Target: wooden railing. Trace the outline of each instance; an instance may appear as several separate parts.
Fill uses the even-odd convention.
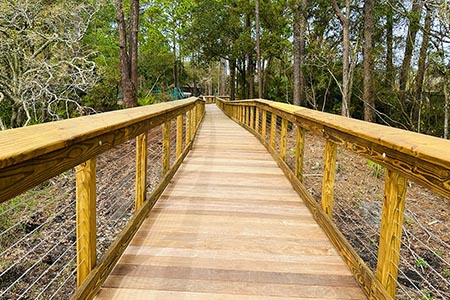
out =
[[[143,221],[191,148],[193,140],[204,113],[204,101],[194,98],[189,99],[106,113],[0,132],[0,204],[74,167],[76,168],[77,273],[77,281],[78,289],[71,299],[92,299],[116,263]],[[96,156],[116,146],[136,137],[136,151],[135,212],[126,227],[118,236],[100,262],[96,263]],[[147,131],[159,125],[163,125],[162,144],[162,180],[151,195],[147,195],[146,187],[147,169]],[[170,150],[171,122],[176,118],[176,161],[170,165]]]
[[[216,98],[216,103],[226,114],[251,132],[265,145],[291,182],[296,190],[301,194],[316,220],[320,224],[350,268],[369,299],[395,299],[403,219],[405,206],[406,180],[408,179],[445,197],[450,199],[450,141],[334,115],[285,104],[264,100],[228,101]],[[374,275],[332,221],[336,156],[338,146],[346,148],[385,167],[386,173],[377,267]],[[325,147],[321,205],[316,202],[303,185],[303,166],[305,130],[324,137],[326,141]],[[295,167],[291,170],[286,162],[286,140],[289,123],[296,127]],[[277,135],[277,125],[281,121],[281,132]]]

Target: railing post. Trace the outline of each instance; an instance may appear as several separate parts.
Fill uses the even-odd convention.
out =
[[[172,121],[168,120],[163,124],[163,129],[162,140],[163,138],[162,145],[163,146],[162,153],[162,178],[166,175],[170,168],[170,144],[171,126],[171,122]]]
[[[336,163],[337,150],[337,146],[338,145],[327,139],[325,144],[324,161],[324,166],[322,188],[322,209],[327,216],[331,219],[332,217],[333,204],[334,192],[334,186]]]
[[[191,138],[191,124],[190,126],[191,118],[191,112],[190,110],[186,112],[186,117],[185,126],[186,132],[185,143],[186,147],[190,142]]]
[[[254,107],[249,107],[250,111],[250,122],[249,126],[253,129],[254,129],[254,123],[255,125],[254,118]]]
[[[191,139],[192,141],[195,135],[196,121],[196,119],[197,113],[196,108],[195,104],[191,111]]]
[[[296,137],[295,159],[295,176],[301,181],[299,182],[303,182],[303,174],[304,154],[304,146],[305,132],[304,128],[303,128],[298,125],[297,124]]]
[[[379,245],[378,258],[376,273],[377,278],[385,288],[389,294],[395,299],[400,253],[402,229],[404,218],[406,187],[407,180],[403,176],[393,171],[388,169],[386,173],[384,197]]]
[[[284,161],[286,161],[287,143],[287,136],[288,120],[283,118],[282,119],[281,127],[280,142],[280,147],[279,151],[281,159]]]
[[[262,110],[262,128],[261,134],[263,139],[265,140],[267,135],[267,111],[263,109]]]
[[[77,286],[79,287],[83,282],[90,272],[96,265],[96,159],[95,157],[75,167],[76,169],[76,215],[77,255]]]
[[[177,159],[181,156],[183,148],[183,114],[181,114],[177,116],[177,127],[176,146],[176,159],[179,160]]]
[[[255,131],[259,133],[259,125],[260,121],[259,120],[260,114],[260,110],[258,106],[255,106]]]
[[[270,138],[270,144],[272,148],[275,148],[275,138],[276,134],[277,120],[277,116],[276,114],[272,112],[271,115],[271,121]]]
[[[148,136],[146,132],[136,137],[136,170],[135,193],[135,210],[137,211],[143,204],[146,198],[147,161],[147,142]]]

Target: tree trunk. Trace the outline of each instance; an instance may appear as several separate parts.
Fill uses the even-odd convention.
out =
[[[248,78],[248,98],[253,99],[254,97],[254,70],[253,53],[253,49],[252,49],[247,52],[247,58]],[[246,31],[249,36],[250,40],[252,39],[251,27],[251,23],[250,14],[246,14]]]
[[[219,95],[223,96],[226,95],[226,84],[227,78],[226,65],[226,61],[225,59],[221,59],[220,62],[220,88]]]
[[[131,0],[131,12],[130,35],[130,74],[131,82],[135,91],[136,95],[138,90],[138,44],[139,22],[139,0]],[[133,103],[135,107],[137,103]]]
[[[236,63],[235,59],[232,59],[229,61],[230,65],[230,98],[231,100],[235,100],[235,76],[236,72],[235,71],[236,67]]]
[[[127,50],[127,43],[126,28],[121,0],[116,0],[116,17],[118,26],[119,36],[119,49],[120,62],[121,78],[123,98],[124,103],[126,108],[132,107],[136,106],[137,102],[136,91],[133,87],[131,79],[130,68],[130,61]]]
[[[449,103],[448,86],[448,81],[444,80],[444,97],[445,101],[444,110],[444,139],[448,139],[448,135],[449,119]]]
[[[406,44],[404,53],[404,57],[401,69],[399,84],[399,99],[402,104],[406,99],[406,88],[409,77],[410,67],[417,32],[420,26],[421,12],[423,4],[424,3],[420,0],[414,2],[410,13],[408,30],[406,40]]]
[[[372,79],[373,67],[372,42],[373,26],[374,21],[373,18],[373,0],[366,0],[364,6],[364,36],[365,40],[364,45],[364,52],[363,89],[364,111],[364,120],[369,122],[373,122],[375,118],[375,103],[373,95],[373,77]]]
[[[306,21],[305,14],[306,16],[306,0],[300,0],[295,2],[293,7],[294,11],[294,39],[293,43],[294,51],[294,81],[293,104],[296,105],[300,105],[305,102],[304,95],[304,76],[303,71],[304,55],[305,43]]]
[[[427,12],[426,14],[424,27],[421,47],[419,57],[417,74],[416,79],[416,96],[415,98],[419,103],[420,106],[422,102],[422,94],[423,88],[424,78],[426,63],[427,53],[429,41],[429,35],[431,27],[432,19],[432,12],[431,8],[427,8]]]
[[[395,74],[393,62],[393,29],[394,23],[393,16],[393,12],[390,8],[389,10],[388,8],[386,18],[387,18],[386,25],[386,83],[389,88],[393,88],[395,83]]]
[[[260,28],[259,7],[259,0],[255,0],[255,12],[256,42],[257,59],[258,83],[258,98],[262,98],[262,72],[261,59],[260,38]]]
[[[331,0],[332,5],[333,9],[337,16],[342,26],[343,30],[343,40],[342,44],[343,48],[343,64],[342,71],[343,69],[342,90],[342,106],[341,113],[343,116],[350,117],[349,105],[350,103],[350,27],[350,0],[345,0],[346,8],[346,14],[345,16],[338,6],[336,0]]]

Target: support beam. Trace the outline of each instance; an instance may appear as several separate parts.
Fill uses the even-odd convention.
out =
[[[296,137],[295,158],[295,174],[294,174],[303,184],[303,177],[304,157],[304,153],[305,133],[305,129],[297,125],[296,128]]]
[[[162,145],[163,146],[162,153],[162,178],[166,175],[170,168],[170,144],[171,126],[171,122],[169,119],[167,122],[163,124]]]
[[[179,159],[180,155],[181,156],[183,149],[183,114],[181,114],[177,116],[177,127],[176,146],[176,159]]]
[[[90,272],[96,265],[96,159],[95,157],[75,167],[76,169],[76,215],[77,255],[77,286],[79,287],[83,282]]]
[[[386,173],[384,199],[382,213],[381,227],[376,275],[377,278],[385,288],[390,295],[395,299],[401,242],[402,229],[404,218],[406,187],[407,182],[405,178],[398,173],[388,169]]]
[[[267,111],[263,109],[262,110],[262,133],[261,133],[263,140],[265,140],[267,135]]]
[[[277,116],[276,114],[272,112],[271,115],[271,121],[270,138],[270,144],[273,149],[275,149],[275,140],[276,134],[277,120]]]
[[[146,198],[146,193],[147,171],[147,144],[148,136],[147,132],[146,132],[136,137],[136,170],[135,193],[135,211],[139,210],[139,209],[143,204]]]
[[[281,128],[280,143],[280,147],[279,151],[281,159],[286,162],[287,143],[287,138],[288,120],[283,118],[282,119]]]
[[[327,139],[326,141],[324,155],[324,166],[322,188],[322,209],[327,216],[331,219],[332,215],[334,196],[334,186],[336,165],[337,145],[331,141]]]

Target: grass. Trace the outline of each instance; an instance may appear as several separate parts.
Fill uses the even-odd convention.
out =
[[[380,165],[370,160],[368,160],[367,163],[368,165],[372,170],[373,175],[377,178],[379,178],[385,174],[385,168]]]

